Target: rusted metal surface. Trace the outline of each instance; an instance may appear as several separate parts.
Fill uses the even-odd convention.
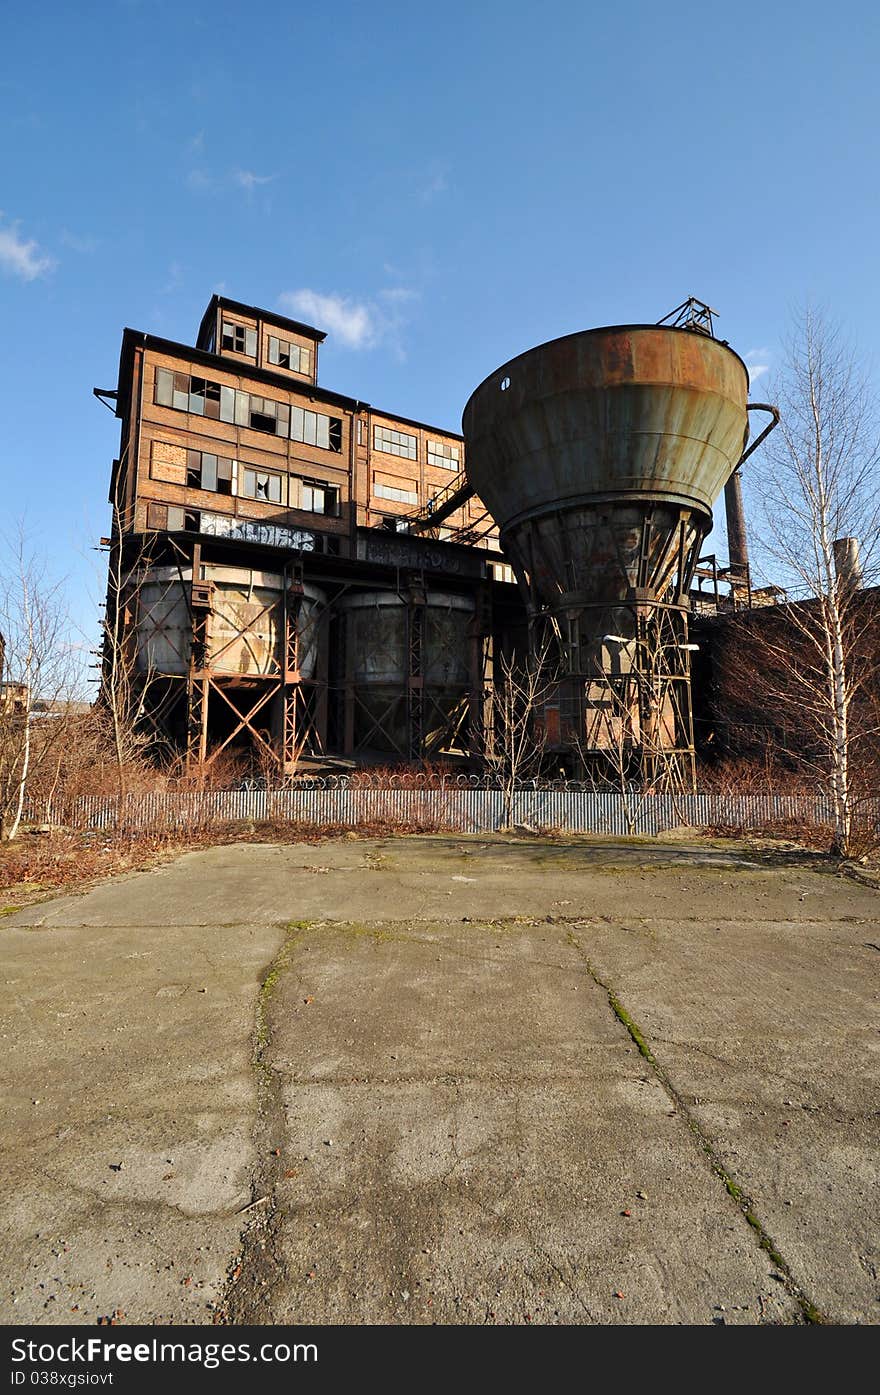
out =
[[[725,345],[691,331],[653,326],[627,326],[593,330],[556,340],[520,355],[493,373],[470,397],[463,414],[467,476],[503,530],[523,516],[590,502],[654,499],[678,503],[708,512],[741,457],[747,430],[748,375],[742,360]]]
[[[338,612],[345,617],[347,648],[349,652],[354,713],[353,749],[385,751],[404,756],[412,755],[413,705],[418,705],[419,744],[430,754],[461,743],[471,680],[470,626],[476,607],[472,597],[426,589],[419,598],[388,591],[358,593],[344,597],[338,604]]]
[[[207,613],[205,666],[218,675],[240,676],[271,675],[279,673],[283,578],[281,574],[238,567],[224,567],[207,564],[201,568],[204,583],[211,587]],[[192,642],[192,624],[186,598],[192,568],[156,567],[146,572],[138,597],[138,664],[140,671],[158,675],[179,675],[187,672]],[[307,585],[301,606],[300,673],[311,678],[315,668],[317,643],[314,616],[327,605],[323,591]]]
[[[693,765],[687,627],[687,599],[704,537],[711,527],[713,503],[736,468],[748,436],[748,374],[744,363],[728,346],[695,329],[639,325],[602,328],[573,335],[536,347],[503,365],[474,391],[463,412],[467,476],[498,524],[534,623],[557,634],[565,676],[560,699],[571,710],[570,742],[580,750],[605,752],[624,745],[640,755],[643,778],[679,787]],[[609,635],[621,637],[626,672],[614,670],[605,641]],[[614,722],[596,719],[614,709]]]
[[[740,471],[736,470],[727,481],[724,491],[728,546],[729,569],[731,578],[746,581],[749,576],[749,559],[744,507],[742,493]]]

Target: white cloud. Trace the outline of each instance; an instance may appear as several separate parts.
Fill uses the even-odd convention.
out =
[[[164,295],[173,294],[183,284],[184,278],[184,272],[182,264],[175,260],[170,263],[168,274],[168,279],[160,289],[160,293]]]
[[[307,288],[283,293],[278,302],[296,316],[328,331],[330,337],[343,347],[357,350],[375,348],[381,345],[389,348],[402,361],[406,356],[402,340],[407,318],[406,306],[420,298],[419,291],[407,287],[395,286],[381,289],[371,298],[359,300],[335,294],[324,294]]]
[[[59,238],[63,245],[82,255],[93,255],[98,249],[100,244],[98,239],[90,235],[80,236],[63,229]]]
[[[272,182],[277,176],[269,175],[261,176],[249,170],[237,169],[231,173],[231,180],[251,193],[255,187]]]
[[[214,187],[215,182],[205,169],[195,168],[188,172],[186,179],[188,187],[194,192],[199,193],[208,191]]]
[[[35,240],[24,241],[18,233],[18,223],[0,227],[0,269],[25,281],[31,281],[53,270],[57,263],[54,258],[42,252]]]
[[[420,198],[423,203],[429,203],[433,201],[448,190],[448,183],[445,175],[441,172],[436,172],[422,188],[420,192]]]
[[[750,383],[756,382],[761,376],[769,371],[770,365],[768,361],[771,352],[766,348],[756,348],[748,351],[743,357],[748,370]]]
[[[377,341],[377,330],[374,308],[368,304],[333,294],[326,295],[307,288],[283,293],[279,298],[282,305],[291,310],[299,317],[312,321],[317,327],[324,328],[348,348],[359,349],[372,347]]]
[[[394,287],[384,289],[379,292],[379,297],[388,304],[394,305],[407,303],[419,298],[419,292],[410,288],[402,287]]]
[[[209,193],[216,193],[233,188],[243,189],[250,195],[256,188],[270,183],[277,178],[277,174],[261,175],[248,169],[235,168],[222,175],[216,175],[203,166],[193,166],[186,175],[186,182],[191,191],[198,194]]]

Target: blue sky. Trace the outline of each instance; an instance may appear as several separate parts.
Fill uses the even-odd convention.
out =
[[[827,307],[872,363],[878,339],[878,73],[880,9],[867,1],[767,3],[755,12],[717,3],[562,3],[316,4],[125,0],[7,7],[0,60],[0,282],[5,332],[0,404],[6,521],[24,518],[35,542],[69,578],[73,608],[88,630],[96,538],[107,529],[106,480],[118,438],[115,420],[91,396],[92,386],[114,386],[123,325],[190,342],[213,291],[309,319],[330,332],[320,360],[322,383],[405,415],[458,429],[463,404],[480,379],[513,354],[557,335],[603,323],[656,320],[691,292],[719,309],[718,332],[758,369],[773,367],[791,307],[808,298]]]

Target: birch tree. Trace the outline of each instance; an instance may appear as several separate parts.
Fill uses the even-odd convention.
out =
[[[753,482],[761,490],[765,549],[783,573],[782,580],[797,596],[762,636],[765,672],[754,675],[769,701],[788,705],[812,739],[811,757],[831,797],[834,820],[834,850],[844,857],[852,854],[854,806],[860,792],[854,779],[854,701],[879,680],[876,646],[872,641],[873,612],[856,577],[835,566],[835,541],[856,538],[864,580],[871,580],[877,562],[880,521],[880,435],[876,405],[864,373],[837,326],[811,308],[797,316],[775,394],[781,413],[781,428],[770,438]],[[862,722],[860,735],[869,737]]]
[[[21,825],[29,783],[53,758],[64,742],[76,671],[74,650],[60,582],[51,581],[45,566],[30,550],[22,530],[13,541],[3,544],[0,560],[0,634],[2,638],[2,681],[0,685],[0,837],[13,840]]]

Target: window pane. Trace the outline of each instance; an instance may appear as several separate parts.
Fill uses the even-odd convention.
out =
[[[217,457],[212,454],[202,453],[201,488],[209,490],[216,491],[217,485]]]
[[[291,412],[291,439],[298,441],[303,441],[304,421],[304,412],[302,408],[293,405]]]
[[[287,437],[289,433],[289,408],[287,404],[278,403],[276,406],[276,435]]]
[[[329,417],[320,413],[317,417],[317,437],[316,442],[318,446],[329,449]]]
[[[268,342],[269,346],[268,356],[270,364],[277,365],[279,362],[279,338],[270,335]]]
[[[188,392],[182,392],[176,386],[173,395],[173,407],[179,410],[187,411],[189,407],[189,396]]]
[[[303,441],[307,444],[316,444],[317,426],[317,422],[316,413],[307,410],[304,414],[304,430]]]
[[[235,390],[235,424],[244,426],[248,425],[249,415],[249,394]]]
[[[179,531],[184,529],[184,512],[183,508],[177,507],[168,507],[168,529],[171,531]]]
[[[156,376],[156,403],[170,408],[173,404],[173,375],[170,371],[158,368]]]
[[[220,392],[220,420],[231,423],[235,420],[235,393],[234,389],[221,385]]]
[[[255,357],[257,348],[257,335],[255,329],[247,329],[245,337],[246,342],[245,351],[250,357]]]

